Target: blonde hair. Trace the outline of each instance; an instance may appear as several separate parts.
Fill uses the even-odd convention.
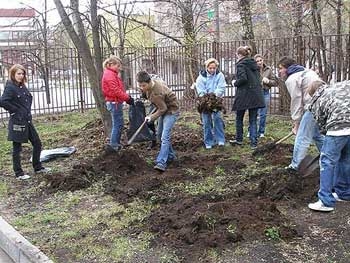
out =
[[[15,83],[18,83],[16,80],[15,77],[15,75],[18,70],[22,70],[24,74],[24,79],[23,77],[22,83],[19,83],[20,84],[25,84],[27,81],[27,76],[26,71],[24,67],[25,66],[23,66],[19,64],[14,64],[9,70],[9,76],[11,80]]]
[[[116,64],[120,65],[122,64],[122,60],[116,56],[115,55],[111,55],[110,57],[106,59],[103,63],[103,67],[106,68],[110,67],[112,65],[116,65]]]
[[[313,96],[316,91],[322,86],[326,84],[324,81],[320,80],[315,80],[317,81],[313,81],[307,88],[306,92],[311,96]]]
[[[204,64],[207,69],[209,65],[213,63],[216,63],[214,64],[218,67],[219,66],[219,62],[214,58],[211,58],[207,59],[204,63]]]
[[[250,46],[240,46],[239,48],[238,46],[236,53],[244,57],[246,57],[251,56],[252,52],[252,50]]]
[[[257,54],[254,56],[254,60],[256,60],[258,58],[264,59],[264,58],[261,54]]]

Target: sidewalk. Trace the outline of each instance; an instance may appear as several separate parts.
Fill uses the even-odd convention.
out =
[[[1,249],[0,250],[0,262],[3,263],[14,263],[14,261],[12,261],[8,255]]]

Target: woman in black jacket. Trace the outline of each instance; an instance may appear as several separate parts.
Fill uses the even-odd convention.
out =
[[[258,109],[265,107],[265,105],[261,83],[259,68],[257,64],[253,58],[251,58],[251,49],[245,45],[245,47],[241,46],[237,50],[238,63],[236,65],[236,80],[234,84],[237,88],[235,99],[232,110],[236,112],[236,139],[230,142],[239,145],[243,145],[243,120],[246,109],[249,113],[249,120],[250,142],[251,148],[254,149],[257,147],[257,117]]]
[[[10,68],[9,72],[10,78],[7,82],[1,99],[1,107],[5,108],[10,113],[10,117],[8,127],[8,140],[13,142],[13,167],[16,177],[21,180],[30,179],[29,175],[24,173],[21,166],[21,159],[20,154],[22,150],[22,143],[30,141],[33,147],[32,163],[35,173],[49,172],[49,169],[43,167],[40,161],[41,148],[42,146],[39,136],[33,125],[32,120],[31,112],[32,96],[25,85],[27,79],[26,76],[26,70],[22,65],[16,64]]]

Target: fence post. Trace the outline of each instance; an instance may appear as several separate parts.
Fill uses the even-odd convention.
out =
[[[77,54],[78,58],[78,67],[79,75],[78,73],[79,79],[79,85],[80,99],[79,101],[81,109],[81,112],[84,113],[84,97],[82,83],[82,76],[81,63],[81,59],[79,54]]]

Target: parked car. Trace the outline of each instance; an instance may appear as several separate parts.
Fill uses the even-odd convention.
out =
[[[37,79],[29,79],[27,85],[28,90],[32,92],[39,91],[44,91],[45,89],[45,84],[44,79],[39,78]]]

